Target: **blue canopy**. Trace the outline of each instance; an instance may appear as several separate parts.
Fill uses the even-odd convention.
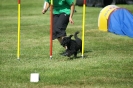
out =
[[[120,8],[116,10],[111,13],[108,21],[108,31],[116,34],[121,35],[127,36],[133,38],[133,17],[132,13],[131,13],[127,10],[123,8]]]

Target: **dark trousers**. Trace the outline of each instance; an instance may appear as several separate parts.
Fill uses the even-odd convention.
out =
[[[63,13],[61,14],[54,14],[53,19],[53,40],[61,37],[66,36],[66,29],[69,22],[69,15]]]

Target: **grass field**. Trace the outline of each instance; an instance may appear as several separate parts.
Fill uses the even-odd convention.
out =
[[[43,0],[37,0],[39,1],[34,0],[30,1],[29,0],[21,1],[21,35],[20,60],[17,60],[17,30],[18,26],[17,21],[18,9],[17,0],[3,0],[0,4],[0,88],[133,88],[133,39],[125,36],[116,35],[111,33],[103,32],[98,30],[98,17],[99,13],[102,8],[98,8],[88,7],[86,9],[86,15],[85,38],[85,48],[84,59],[80,58],[75,59],[71,60],[67,57],[62,56],[59,54],[65,50],[60,46],[57,40],[53,40],[53,57],[52,61],[49,57],[49,24],[50,24],[49,20],[50,16],[49,15],[49,11],[44,15],[41,13],[43,5]],[[73,20],[74,18],[74,25],[69,24],[67,31],[68,35],[73,34],[76,30],[80,31],[79,37],[81,37],[82,23],[82,7],[75,6],[77,11],[74,15]],[[35,72],[39,73],[40,79],[38,83],[30,83],[30,74]],[[133,5],[117,5],[120,7],[126,8],[133,13]],[[80,52],[77,56],[81,56]]]

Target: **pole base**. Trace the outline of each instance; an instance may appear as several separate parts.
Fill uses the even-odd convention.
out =
[[[20,60],[18,57],[17,60]]]
[[[82,59],[84,59],[84,57],[85,56],[81,55]]]
[[[50,59],[52,59],[52,56],[50,56]]]

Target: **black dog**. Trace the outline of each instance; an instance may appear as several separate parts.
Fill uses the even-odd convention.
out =
[[[77,54],[80,49],[80,53],[82,49],[82,40],[81,39],[77,37],[77,34],[80,32],[75,32],[74,36],[75,40],[73,40],[70,38],[74,35],[70,35],[69,37],[64,37],[61,43],[61,44],[63,47],[67,46],[67,49],[65,53],[64,54],[64,55],[69,57],[74,54],[74,57],[77,57]]]

